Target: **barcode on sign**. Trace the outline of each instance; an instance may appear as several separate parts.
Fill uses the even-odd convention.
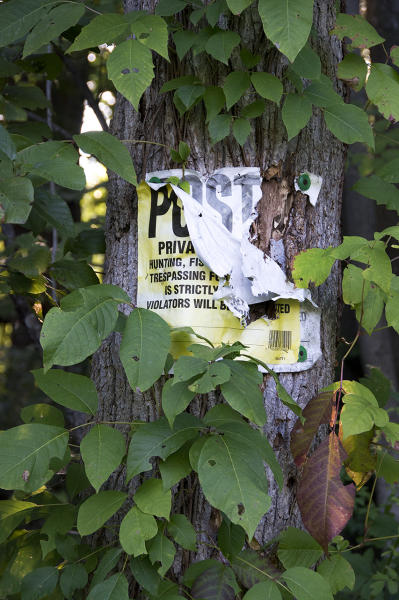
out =
[[[268,343],[269,349],[276,350],[290,350],[292,347],[292,331],[288,331],[270,330],[269,333],[269,339]]]

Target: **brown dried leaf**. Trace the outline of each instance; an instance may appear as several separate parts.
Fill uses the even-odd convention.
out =
[[[304,426],[298,418],[291,433],[291,452],[294,458],[295,463],[299,468],[305,461],[313,440],[314,436],[317,432],[320,425],[329,423],[334,401],[335,395],[330,392],[323,392],[311,400],[303,410],[303,416],[305,420]]]
[[[320,445],[305,464],[298,488],[297,499],[304,525],[311,535],[315,538],[327,553],[328,549],[328,542],[341,532],[352,515],[355,496],[355,486],[352,484],[344,486],[340,478],[340,469],[347,456],[336,434],[332,432]]]

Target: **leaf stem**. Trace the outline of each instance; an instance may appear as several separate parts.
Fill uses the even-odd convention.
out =
[[[171,149],[171,147],[169,146],[158,142],[145,140],[133,139],[123,139],[125,140],[120,140],[121,142],[126,143],[137,143],[148,144],[157,145],[163,147],[167,149]]]

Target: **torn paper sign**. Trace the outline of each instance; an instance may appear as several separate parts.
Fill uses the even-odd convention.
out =
[[[270,364],[282,366],[277,370],[301,370],[309,367],[319,356],[319,326],[312,331],[313,338],[306,350],[306,360],[298,361],[303,331],[300,313],[320,313],[311,304],[309,291],[295,288],[275,261],[266,256],[248,240],[249,228],[257,216],[256,205],[261,196],[259,168],[225,168],[217,171],[206,180],[194,171],[185,171],[185,179],[190,185],[190,194],[165,181],[170,177],[181,177],[181,170],[152,172],[138,188],[139,256],[138,305],[154,310],[174,327],[189,326],[215,343],[239,341],[249,346],[253,355]],[[188,337],[180,334],[174,340],[174,352],[181,355],[189,342]],[[260,317],[244,328],[243,325],[253,305],[260,305]],[[274,305],[269,316],[262,314],[264,302]]]

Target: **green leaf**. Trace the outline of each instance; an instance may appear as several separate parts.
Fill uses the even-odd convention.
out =
[[[226,100],[226,106],[228,110],[242,97],[250,85],[250,78],[248,73],[243,71],[232,71],[226,78],[223,85],[223,90]]]
[[[283,577],[288,587],[298,600],[333,600],[331,589],[328,583],[322,576],[307,568],[298,566],[288,569],[283,573]]]
[[[179,154],[181,158],[185,161],[187,160],[190,154],[190,148],[185,142],[181,141],[180,143],[179,141]]]
[[[50,10],[46,15],[45,19],[42,18],[35,26],[26,38],[23,51],[23,59],[41,48],[59,36],[65,31],[76,24],[85,12],[85,6],[78,4],[61,4]]]
[[[172,16],[181,11],[186,7],[187,3],[185,0],[159,0],[155,10],[156,14],[162,16]]]
[[[241,116],[243,117],[250,118],[254,118],[258,117],[262,115],[265,109],[265,102],[262,100],[257,100],[241,109]]]
[[[363,270],[355,265],[350,264],[344,269],[342,285],[343,299],[345,303],[353,306],[360,303],[364,294],[364,279],[362,274]]]
[[[256,72],[251,74],[251,81],[256,91],[260,95],[264,98],[272,101],[279,104],[283,90],[282,82],[275,76],[271,74],[263,72]]]
[[[18,65],[14,63],[9,61],[2,57],[0,57],[0,76],[3,77],[9,77],[17,74],[22,70]]]
[[[311,29],[313,17],[313,0],[301,0],[300,4],[297,0],[260,0],[258,9],[266,36],[270,39],[281,52],[286,55],[291,62],[293,62],[301,49],[304,47]]]
[[[395,484],[399,482],[399,461],[396,460],[386,452],[379,455],[379,463],[377,467],[379,476],[383,477],[387,483],[391,484]]]
[[[128,583],[122,572],[119,572],[103,582],[96,585],[87,597],[87,600],[129,600]]]
[[[67,259],[63,259],[52,264],[49,269],[51,274],[56,280],[59,283],[69,290],[72,291],[79,288],[98,284],[100,283],[96,274],[92,267],[84,261],[71,260]]]
[[[393,45],[390,50],[390,57],[392,62],[397,66],[399,66],[399,48],[397,45]]]
[[[339,105],[343,104],[343,100],[341,96],[334,91],[331,80],[326,75],[322,75],[319,80],[313,81],[305,90],[304,95],[315,105],[321,107],[329,107],[337,104]]]
[[[96,16],[92,19],[89,24],[84,27],[69,48],[66,53],[82,50],[94,46],[98,46],[105,43],[110,44],[121,39],[129,33],[130,27],[124,15],[113,13],[107,13]]]
[[[223,433],[228,432],[236,441],[238,445],[243,441],[243,443],[250,443],[257,451],[262,458],[262,460],[268,464],[272,471],[279,488],[282,489],[284,480],[282,471],[275,454],[266,437],[259,431],[254,429],[244,421],[237,412],[232,410],[229,406],[223,405],[217,405],[208,412],[204,419],[205,424],[215,427]],[[191,449],[190,451],[190,461],[191,459]]]
[[[178,108],[181,115],[188,110],[198,103],[202,96],[205,90],[205,87],[201,85],[186,85],[178,88],[175,93],[174,97],[174,101],[177,108]]]
[[[85,376],[63,371],[59,369],[50,370],[46,374],[43,369],[38,369],[31,372],[34,376],[36,385],[47,395],[54,401],[72,410],[80,411],[94,416],[96,414],[98,402],[96,389],[92,380]]]
[[[157,596],[161,580],[155,568],[151,564],[147,556],[139,556],[130,560],[130,568],[134,577],[141,587],[148,591],[153,596]]]
[[[49,141],[30,146],[18,152],[17,157],[17,161],[20,165],[20,169],[53,182],[59,185],[70,189],[81,190],[86,186],[86,181],[83,169],[77,163],[78,159],[78,155],[74,148],[69,144],[62,142]]]
[[[218,22],[220,17],[225,14],[226,14],[227,10],[227,5],[225,0],[215,0],[207,6],[206,11],[206,17],[208,22],[213,29]]]
[[[125,501],[127,494],[116,490],[103,491],[91,496],[83,502],[79,508],[77,520],[77,528],[81,536],[92,534],[103,526],[119,509]]]
[[[97,493],[101,486],[108,478],[115,469],[119,466],[126,451],[126,444],[124,436],[117,430],[106,425],[96,424],[83,439],[80,444],[81,455],[84,463],[87,477]]]
[[[51,478],[55,472],[50,468],[50,460],[57,458],[61,460],[64,457],[68,441],[68,432],[61,428],[42,424],[26,424],[1,432],[0,437],[0,487],[7,489],[15,489],[27,491],[35,491]]]
[[[1,528],[0,539],[0,543],[3,543],[9,535],[30,512],[33,509],[37,507],[37,504],[30,502],[21,501],[14,498],[12,499],[0,501],[0,522]]]
[[[159,468],[161,474],[164,490],[169,489],[190,473],[192,469],[190,464],[188,452],[188,448],[184,445],[181,449],[171,455],[164,461],[160,461]]]
[[[56,567],[47,566],[36,569],[27,574],[22,581],[21,590],[21,600],[39,600],[50,595],[55,589],[58,582],[58,577],[59,573]]]
[[[65,597],[69,600],[73,600],[73,594],[75,590],[82,589],[86,586],[88,579],[88,574],[83,564],[72,564],[65,566],[61,573],[60,582],[60,586],[61,590]]]
[[[263,426],[266,421],[266,416],[263,401],[263,396],[260,390],[258,377],[256,376],[258,372],[257,366],[243,361],[233,361],[228,359],[224,361],[231,371],[231,379],[221,385],[221,390],[223,395],[232,408],[238,411],[257,425]]]
[[[208,437],[201,450],[198,463],[198,474],[203,491],[210,504],[224,512],[232,522],[243,527],[251,540],[262,515],[267,511],[270,505],[270,499],[267,493],[267,487],[262,458],[252,443],[241,440],[238,444],[234,435],[227,432],[223,436],[215,435]]]
[[[350,591],[354,588],[355,582],[355,574],[353,569],[349,562],[341,555],[336,553],[331,555],[320,563],[316,571],[329,583],[333,594],[335,594],[347,587]]]
[[[220,567],[211,567],[205,570],[197,577],[192,586],[191,593],[193,598],[212,600],[235,600],[237,583],[236,585],[234,574],[230,567],[223,565]]]
[[[343,440],[349,436],[356,435],[365,432],[370,431],[374,425],[381,427],[385,426],[389,420],[388,415],[384,409],[379,408],[375,397],[372,403],[369,398],[363,396],[352,394],[345,394],[343,399],[344,406],[341,412],[341,420],[343,431]]]
[[[145,14],[133,19],[131,25],[131,30],[138,41],[156,52],[167,60],[169,60],[168,51],[168,32],[167,23],[160,16],[151,14]],[[133,14],[132,12],[127,14],[126,18],[128,19]]]
[[[115,547],[117,548],[112,548],[106,551],[101,560],[92,578],[90,586],[90,590],[99,583],[105,579],[108,574],[116,565],[119,559],[122,552],[122,548]]]
[[[311,47],[308,42],[302,49],[297,56],[295,60],[291,66],[291,69],[298,75],[303,78],[310,79],[318,79],[321,74],[321,64],[320,59],[318,55]]]
[[[250,52],[247,47],[243,46],[242,45],[240,52],[240,58],[244,66],[250,69],[254,68],[260,61],[261,57],[257,54],[255,55]]]
[[[181,356],[176,362],[174,366],[174,377],[171,384],[175,385],[181,382],[186,382],[194,377],[200,375],[206,371],[208,367],[208,363],[205,359],[189,356]]]
[[[251,127],[248,119],[241,117],[233,121],[233,127],[232,125],[233,134],[238,143],[243,146],[248,138],[251,132]]]
[[[72,499],[84,490],[88,488],[90,484],[86,476],[83,464],[79,463],[70,463],[68,467],[66,478],[66,489],[70,499]]]
[[[288,141],[297,135],[307,124],[312,114],[312,104],[307,97],[291,93],[286,95],[282,111],[282,116],[284,124],[287,130],[288,137]]]
[[[236,32],[230,31],[220,31],[210,37],[206,43],[205,48],[206,52],[212,56],[217,60],[227,65],[231,54],[233,50],[240,42],[240,36]]]
[[[137,387],[142,391],[147,390],[163,374],[163,370],[170,346],[170,329],[168,325],[162,318],[152,311],[141,308],[137,308],[130,313],[126,323],[120,349],[120,357],[130,385],[134,391]]]
[[[15,159],[16,153],[16,148],[14,143],[11,137],[6,129],[0,124],[0,152],[2,152],[11,160]]]
[[[366,92],[370,101],[376,105],[379,111],[386,119],[399,121],[399,74],[394,68],[384,64],[374,64],[371,67],[371,72],[366,84]]]
[[[174,383],[173,377],[172,379],[167,380],[162,390],[162,407],[170,425],[172,428],[176,416],[185,410],[197,392],[188,389],[186,382]]]
[[[42,537],[40,543],[42,554],[44,558],[51,552],[56,549],[57,544],[55,539],[59,536],[65,536],[71,528],[75,527],[76,519],[76,507],[69,504],[62,504],[53,507],[40,532]]]
[[[360,383],[368,388],[374,395],[377,401],[379,406],[383,408],[389,400],[391,392],[391,383],[389,379],[385,376],[379,368],[375,367],[371,367],[369,373],[366,377],[360,378]]]
[[[217,143],[230,134],[230,128],[232,119],[230,115],[226,114],[222,114],[216,116],[210,120],[208,126],[209,132],[211,139],[212,144]]]
[[[43,349],[45,370],[49,369],[53,364],[68,366],[82,361],[88,356],[97,350],[103,339],[107,337],[115,325],[118,317],[118,304],[129,302],[129,297],[121,288],[108,284],[102,284],[76,290],[61,300],[60,308],[53,308],[46,314],[41,333],[41,342]]]
[[[337,15],[335,28],[329,33],[336,35],[341,40],[348,36],[352,41],[352,48],[370,48],[385,41],[376,31],[372,25],[363,17],[359,15],[350,15],[341,13]]]
[[[122,521],[120,528],[119,537],[122,547],[126,553],[135,556],[135,557],[147,553],[145,541],[149,540],[156,536],[158,531],[156,520],[152,515],[143,513],[138,507],[133,506],[126,515]]]
[[[0,6],[0,47],[5,46],[23,37],[46,13],[46,9],[56,3],[57,0],[14,0],[4,3]]]
[[[166,518],[169,519],[171,507],[171,494],[170,490],[164,490],[162,484],[162,479],[150,478],[144,481],[138,489],[133,498],[136,503],[138,508],[144,513]]]
[[[225,565],[215,559],[205,559],[197,562],[191,563],[184,573],[183,580],[184,585],[191,588],[196,579],[205,571],[210,569],[212,567],[216,568],[221,569],[225,568]]]
[[[161,528],[155,538],[150,541],[147,545],[149,557],[153,565],[156,561],[162,564],[158,569],[158,573],[163,577],[171,566],[173,562],[176,551],[174,545],[163,533]]]
[[[354,190],[366,197],[375,200],[379,205],[382,204],[386,205],[388,209],[399,211],[399,190],[393,185],[385,181],[376,175],[372,175],[369,177],[364,177],[358,180],[353,187]]]
[[[376,169],[376,175],[380,177],[385,181],[389,183],[399,183],[399,159],[398,157],[384,163]]]
[[[245,531],[241,526],[233,524],[225,515],[218,531],[218,544],[223,553],[226,557],[233,556],[239,553],[242,549],[245,543]]]
[[[323,554],[323,550],[319,544],[307,532],[289,526],[279,537],[278,558],[286,569],[299,566],[304,567],[310,567],[316,563]]]
[[[37,277],[45,271],[46,271],[51,258],[49,248],[35,244],[33,244],[29,249],[27,253],[25,249],[20,250],[7,262],[10,269],[23,273],[26,277],[31,278]]]
[[[151,470],[152,466],[148,460],[154,456],[158,456],[164,460],[169,456],[181,448],[186,442],[195,438],[198,436],[198,430],[201,426],[201,422],[194,416],[186,413],[177,416],[172,430],[169,426],[165,417],[153,422],[140,424],[134,433],[131,440],[127,459],[127,479],[129,480],[140,472]]]
[[[282,597],[277,584],[273,581],[269,580],[270,581],[259,582],[249,589],[243,597],[243,600],[281,600]]]
[[[117,46],[113,51],[107,61],[107,65],[108,75],[119,92],[125,96],[132,104],[137,111],[138,109],[139,101],[144,92],[151,83],[154,76],[154,70],[151,51],[135,39],[128,39]]]
[[[53,425],[57,427],[64,427],[64,417],[61,411],[51,405],[47,404],[36,403],[25,407],[21,411],[21,418],[24,423],[42,423],[48,425]]]
[[[49,226],[56,228],[59,233],[64,237],[71,237],[74,232],[74,225],[73,220],[69,206],[61,197],[56,194],[50,194],[47,190],[41,189],[36,189],[34,203],[32,209],[32,216],[37,216]]]
[[[180,77],[171,79],[161,86],[160,93],[165,93],[176,89],[183,86],[193,84],[201,84],[201,81],[197,79],[194,75],[188,75]]]
[[[252,4],[253,0],[226,0],[228,8],[233,14],[238,15],[242,13],[246,8]]]
[[[173,514],[167,526],[168,532],[174,539],[179,545],[188,550],[196,551],[196,533],[194,528],[190,522],[185,515],[181,514]]]
[[[271,561],[265,554],[260,554],[250,549],[244,550],[238,555],[233,557],[232,562],[233,569],[240,583],[246,588],[250,588],[259,582],[269,582],[271,576],[276,579],[281,576],[281,572]]]
[[[231,376],[231,372],[225,361],[221,362],[217,361],[209,365],[205,373],[200,378],[195,380],[188,388],[196,393],[203,394],[208,393],[213,390],[219,385],[228,381]]]
[[[384,303],[385,299],[382,291],[376,285],[365,284],[365,291],[363,300],[363,304],[356,305],[356,317],[359,322],[361,321],[362,326],[370,336],[380,319],[384,308]]]
[[[384,292],[389,293],[391,287],[392,273],[392,269],[390,260],[385,250],[385,243],[377,241],[370,244],[369,248],[366,247],[351,255],[352,259],[362,262],[367,260],[367,262],[370,266],[363,271],[363,276],[366,281],[370,281],[376,283]]]
[[[173,36],[176,48],[176,51],[180,61],[182,60],[187,53],[192,47],[196,41],[197,35],[194,31],[188,30],[181,30],[174,33]]]
[[[371,128],[367,118],[367,114],[361,109],[351,104],[342,104],[342,105],[326,108],[324,113],[326,121],[328,127],[335,136],[342,141],[349,144],[356,142],[364,142],[374,149],[374,140]]]
[[[364,59],[360,55],[353,53],[348,53],[338,65],[337,70],[338,78],[347,82],[358,92],[365,84],[367,73],[367,65]]]
[[[327,278],[335,261],[335,258],[331,256],[330,249],[311,248],[296,255],[294,262],[294,267],[292,274],[295,285],[300,288],[304,288],[308,287],[310,282],[312,282],[317,286],[321,285]]]
[[[14,177],[0,180],[0,204],[5,212],[4,219],[4,223],[19,224],[24,224],[28,218],[31,211],[32,204],[34,197],[34,190],[30,179],[23,177]]]
[[[73,136],[73,138],[79,147],[85,152],[93,155],[109,169],[120,175],[124,179],[133,185],[137,185],[136,175],[131,157],[127,147],[114,136],[104,131],[93,131]]]

